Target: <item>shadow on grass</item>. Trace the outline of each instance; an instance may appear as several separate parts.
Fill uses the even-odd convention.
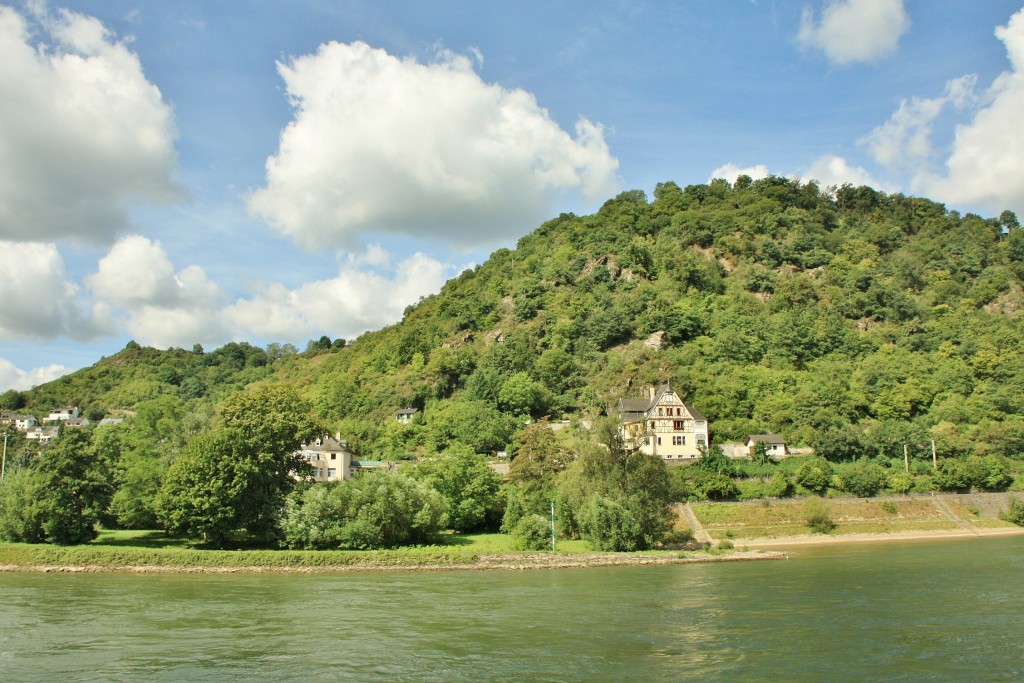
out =
[[[195,543],[186,539],[170,537],[163,530],[101,530],[97,538],[89,544],[94,545],[114,546],[127,547],[166,548],[186,548],[193,547]]]

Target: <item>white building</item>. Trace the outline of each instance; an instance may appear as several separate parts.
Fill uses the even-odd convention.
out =
[[[701,457],[701,453],[709,444],[708,422],[704,415],[684,402],[671,388],[668,383],[656,391],[653,387],[649,388],[647,397],[642,399],[620,399],[618,406],[620,430],[627,447],[667,460],[696,459]]]

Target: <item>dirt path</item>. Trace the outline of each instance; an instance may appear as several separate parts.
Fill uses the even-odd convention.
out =
[[[714,542],[710,534],[703,529],[703,526],[696,516],[688,502],[682,505],[682,512],[690,527],[694,534],[694,539],[699,542],[705,543],[712,543]]]

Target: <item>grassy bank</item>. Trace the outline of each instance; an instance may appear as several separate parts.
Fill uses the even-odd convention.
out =
[[[999,511],[1009,506],[1010,494],[978,494],[967,496],[950,495],[881,498],[877,499],[814,499],[819,510],[824,508],[829,535],[933,533],[953,532],[982,533],[987,530],[1020,529],[1014,525],[998,518]],[[689,506],[704,531],[714,540],[728,539],[783,538],[823,532],[821,526],[816,529],[810,525],[808,499],[767,500],[733,503],[694,503]]]
[[[557,552],[518,552],[511,549],[509,536],[501,534],[454,535],[443,537],[438,545],[371,551],[216,550],[189,548],[181,540],[169,538],[157,531],[103,531],[95,542],[87,545],[63,547],[41,544],[0,543],[0,569],[58,571],[169,571],[188,572],[233,571],[323,571],[409,569],[525,568],[599,566],[622,564],[649,564],[724,559],[720,553],[659,551],[636,553],[593,553],[584,541],[559,541]]]

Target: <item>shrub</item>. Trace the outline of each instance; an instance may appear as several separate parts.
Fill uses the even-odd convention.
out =
[[[897,514],[897,508],[895,504],[891,501],[882,501],[881,506],[887,513],[892,514]]]
[[[511,532],[512,542],[512,548],[516,550],[543,550],[551,547],[551,532],[549,521],[537,514],[530,514],[521,518]]]
[[[836,526],[831,516],[831,512],[828,505],[820,498],[814,497],[807,499],[803,506],[803,512],[805,520],[809,527],[816,533],[830,533]]]
[[[724,539],[717,544],[718,549],[723,550],[729,550],[734,549],[734,542],[728,539]]]
[[[442,528],[446,519],[446,505],[440,494],[426,484],[398,472],[368,472],[351,481],[329,485],[316,485],[288,499],[281,524],[285,542],[291,548],[314,549],[338,548],[353,549],[383,548],[423,542]]]
[[[1024,526],[1024,499],[1016,498],[1012,500],[1009,510],[1000,512],[1000,518],[1019,526]]]
[[[796,483],[805,489],[814,493],[823,494],[828,488],[833,472],[831,465],[824,458],[816,457],[803,463],[797,471],[795,477]]]
[[[729,477],[723,474],[715,473],[705,473],[695,482],[699,493],[705,498],[712,500],[722,500],[736,497],[739,491],[735,482]]]
[[[904,494],[910,491],[914,484],[914,478],[905,472],[894,472],[889,475],[888,480],[887,488],[895,493]]]
[[[856,496],[863,497],[869,497],[875,495],[882,487],[886,479],[886,472],[876,464],[864,461],[859,461],[846,469],[842,476],[844,490]]]

